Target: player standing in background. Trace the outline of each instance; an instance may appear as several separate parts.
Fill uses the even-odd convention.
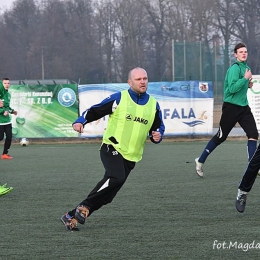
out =
[[[253,86],[251,69],[246,63],[248,55],[247,48],[244,43],[238,43],[234,49],[234,56],[236,57],[236,61],[227,71],[224,83],[224,96],[223,100],[222,113],[217,134],[208,142],[200,157],[195,159],[196,169],[197,174],[201,177],[203,177],[203,165],[208,157],[218,145],[224,142],[232,129],[238,122],[246,134],[248,139],[247,145],[248,159],[249,162],[255,152],[257,146],[258,134],[256,123],[248,103],[247,94],[248,88]]]
[[[8,91],[10,86],[10,82],[9,78],[3,78],[2,82],[0,85],[0,97],[3,101],[3,107],[0,108],[0,140],[1,142],[4,138],[4,134],[5,135],[5,139],[3,153],[1,157],[3,159],[13,159],[13,157],[8,154],[9,148],[11,147],[12,137],[12,131],[11,114],[17,115],[17,111],[16,111],[10,107],[10,103],[11,97],[10,93]]]
[[[147,93],[148,81],[147,72],[142,68],[137,67],[131,70],[128,75],[128,83],[131,88],[113,94],[100,103],[89,108],[73,123],[73,129],[81,134],[85,125],[103,117],[109,115],[107,127],[104,133],[100,153],[101,160],[105,169],[105,173],[103,178],[89,194],[78,206],[61,217],[61,220],[68,230],[77,230],[77,223],[84,224],[87,217],[104,205],[111,203],[114,198],[125,182],[128,176],[135,166],[136,162],[141,161],[145,143],[149,132],[150,140],[154,143],[160,143],[165,129],[159,104],[154,98]]]
[[[13,188],[11,187],[7,188],[6,185],[8,184],[3,184],[5,185],[0,185],[0,196],[4,195],[10,192]],[[4,103],[1,98],[0,100],[0,108],[2,108]]]

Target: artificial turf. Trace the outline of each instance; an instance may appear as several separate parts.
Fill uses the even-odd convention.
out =
[[[205,177],[201,179],[196,175],[194,159],[200,155],[207,142],[200,141],[196,142],[164,142],[158,145],[147,143],[142,161],[136,164],[128,179],[111,204],[105,206],[90,216],[84,225],[79,226],[80,232],[68,232],[60,221],[61,215],[78,205],[103,176],[104,170],[99,157],[99,143],[67,144],[34,144],[24,147],[13,145],[10,150],[14,160],[0,160],[0,182],[14,187],[13,192],[0,197],[0,259],[75,259],[112,260],[121,259],[134,260],[151,259],[155,260],[174,259],[257,259],[260,251],[259,198],[259,181],[258,178],[248,198],[246,209],[243,214],[236,212],[235,205],[237,187],[246,165],[246,141],[226,141],[211,154],[204,166]],[[231,244],[231,248],[223,248]]]

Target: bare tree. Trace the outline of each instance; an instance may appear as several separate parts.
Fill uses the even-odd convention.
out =
[[[146,15],[142,8],[142,6],[139,1],[135,0],[129,2],[122,0],[114,0],[115,12],[116,20],[118,25],[117,32],[116,36],[118,44],[117,53],[120,54],[115,57],[117,61],[116,63],[117,69],[120,75],[120,79],[125,82],[127,78],[127,74],[130,68],[137,66],[145,66],[145,54],[147,34],[147,24],[145,21]]]
[[[37,27],[39,23],[39,12],[34,0],[22,0],[14,2],[12,11],[6,11],[3,16],[2,33],[3,36],[1,40],[4,47],[2,55],[5,56],[6,65],[3,71],[4,75],[8,75],[12,78],[33,78],[38,71],[40,63],[36,64],[33,57],[34,47],[34,41],[37,30]],[[31,66],[33,62],[34,66]]]
[[[211,80],[217,77],[214,67],[216,56],[221,57],[224,52],[224,71],[229,67],[231,46],[238,41],[243,41],[248,45],[249,55],[249,64],[252,68],[254,73],[259,73],[260,67],[259,63],[260,1],[256,0],[247,1],[239,0],[185,0],[181,1],[173,0],[112,0],[102,0],[98,1],[86,0],[16,0],[11,9],[0,12],[0,30],[2,37],[0,37],[0,58],[5,61],[5,66],[0,68],[0,73],[9,76],[13,79],[66,78],[76,81],[97,83],[101,82],[126,81],[129,69],[135,66],[144,66],[148,71],[150,80],[154,81],[170,79],[172,70],[172,40],[176,45],[175,52],[181,55],[175,68],[180,75],[180,79],[196,79],[200,78]],[[185,68],[186,75],[181,75]],[[198,65],[199,59],[202,64]],[[224,47],[221,49],[222,42]]]
[[[147,19],[149,38],[149,43],[146,44],[150,47],[148,52],[150,56],[154,56],[153,66],[151,66],[150,70],[154,76],[154,81],[159,81],[164,79],[169,71],[169,66],[171,58],[166,50],[171,46],[171,35],[167,33],[166,24],[167,20],[170,15],[170,11],[171,5],[168,0],[157,0],[153,2],[146,0],[142,0],[141,2],[145,8],[148,14]]]
[[[237,12],[241,15],[234,21],[235,25],[235,30],[231,32],[236,38],[246,43],[248,48],[249,54],[249,62],[253,72],[258,74],[260,71],[260,66],[259,62],[260,54],[259,50],[260,46],[259,39],[260,41],[260,2],[257,0],[244,1],[242,0],[237,0],[234,4]]]
[[[106,2],[101,2],[97,7],[97,13],[95,17],[95,21],[97,22],[98,40],[100,58],[103,63],[104,71],[104,75],[108,82],[117,82],[116,71],[116,63],[115,59],[116,53],[116,37],[117,23],[115,18],[116,16],[115,12],[115,8],[110,0]]]
[[[95,18],[92,1],[90,0],[73,0],[75,1],[68,0],[66,7],[66,36],[65,34],[66,42],[66,49],[67,59],[70,61],[72,73],[75,79],[79,79],[83,80],[88,78],[91,74],[93,76],[93,71],[102,71],[102,65],[101,54],[99,53],[98,46],[97,33],[96,33],[98,25],[95,24]],[[97,74],[94,73],[94,77],[97,76],[100,81],[102,78],[102,73]]]

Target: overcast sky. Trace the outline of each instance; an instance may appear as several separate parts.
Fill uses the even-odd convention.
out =
[[[9,8],[10,6],[11,8],[11,4],[15,1],[13,0],[0,0],[0,7],[1,9],[5,7]]]

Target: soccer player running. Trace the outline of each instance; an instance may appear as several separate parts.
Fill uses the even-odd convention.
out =
[[[9,78],[3,78],[2,83],[1,85],[0,83],[0,97],[3,101],[3,107],[0,108],[0,140],[1,142],[4,138],[4,133],[5,135],[5,139],[3,152],[1,158],[4,159],[13,159],[13,157],[8,154],[8,152],[11,146],[12,138],[12,131],[11,114],[17,115],[17,111],[16,111],[10,107],[10,103],[11,97],[10,93],[8,91],[10,87],[10,82]]]
[[[0,196],[4,195],[10,192],[10,190],[11,192],[13,188],[11,187],[6,187],[7,184],[6,183],[2,185],[0,185]],[[3,99],[0,99],[0,108],[2,108],[4,104],[5,103],[1,100]]]
[[[93,212],[99,209],[104,205],[111,203],[114,198],[125,182],[130,173],[134,169],[136,162],[141,160],[148,133],[151,141],[156,144],[161,142],[165,129],[159,104],[154,98],[147,93],[148,81],[147,73],[143,68],[137,67],[130,70],[128,77],[128,83],[131,88],[113,94],[102,102],[87,109],[73,124],[73,129],[81,134],[85,125],[103,117],[109,115],[108,125],[104,133],[100,153],[101,160],[105,169],[105,173],[102,179],[79,205],[61,217],[61,219],[67,230],[78,230],[77,223],[84,224],[86,218],[90,216]]]
[[[258,133],[254,117],[248,104],[247,93],[248,89],[253,86],[251,69],[246,63],[248,55],[247,48],[244,43],[238,43],[234,49],[234,56],[236,57],[236,61],[227,71],[224,83],[224,94],[221,118],[218,131],[208,143],[202,153],[200,157],[195,159],[196,171],[199,177],[203,177],[203,166],[207,158],[217,146],[224,142],[232,129],[238,122],[246,134],[248,139],[247,145],[248,159],[249,162],[256,150],[258,137]]]

